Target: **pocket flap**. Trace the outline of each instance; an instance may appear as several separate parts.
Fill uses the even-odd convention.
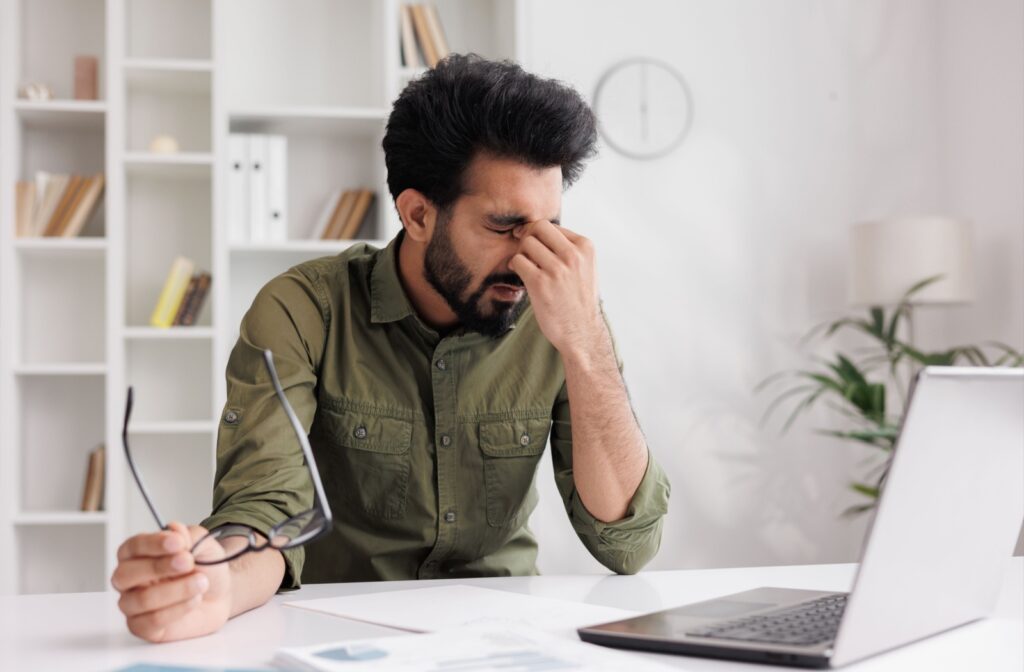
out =
[[[332,410],[321,408],[318,414],[323,418],[324,428],[330,436],[343,445],[355,449],[378,453],[399,454],[407,452],[411,443],[412,425],[410,421],[353,410]]]
[[[550,418],[535,418],[518,420],[480,423],[479,433],[481,452],[490,457],[515,457],[540,455],[544,450],[550,425]]]

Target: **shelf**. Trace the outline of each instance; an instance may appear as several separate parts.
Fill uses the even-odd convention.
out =
[[[213,154],[209,153],[193,153],[185,152],[173,154],[157,154],[141,152],[125,153],[124,161],[126,169],[132,174],[174,177],[201,177],[210,175],[214,159]]]
[[[343,251],[356,244],[367,243],[379,247],[385,246],[388,241],[360,239],[352,240],[294,240],[276,243],[241,243],[230,245],[231,254],[244,255],[311,253],[331,254]]]
[[[217,430],[217,422],[209,420],[188,421],[184,420],[181,421],[155,421],[131,423],[129,433],[135,435],[143,435],[189,434],[212,433]]]
[[[27,127],[48,129],[59,128],[103,128],[107,106],[106,101],[55,100],[45,101],[17,100],[14,105],[17,116]]]
[[[213,63],[207,60],[167,59],[129,59],[124,62],[126,84],[133,89],[167,93],[209,93]]]
[[[103,363],[54,363],[50,364],[28,364],[18,365],[13,368],[15,375],[22,376],[104,376],[107,372],[107,365]]]
[[[81,238],[43,237],[17,239],[14,244],[15,250],[25,256],[29,256],[45,258],[92,257],[100,258],[106,253],[108,246],[107,240],[101,237]]]
[[[327,107],[308,106],[304,107],[285,107],[243,108],[229,111],[229,121],[232,132],[248,132],[290,134],[297,133],[324,133],[346,135],[381,135],[390,112],[387,108],[359,107]]]
[[[139,327],[126,327],[124,334],[126,339],[147,340],[206,339],[212,339],[214,334],[213,327],[187,326],[173,326],[168,328],[148,327]]]
[[[65,525],[88,524],[105,524],[108,519],[107,511],[92,511],[88,512],[78,511],[39,511],[37,512],[22,512],[15,515],[13,523],[18,526],[41,525]]]

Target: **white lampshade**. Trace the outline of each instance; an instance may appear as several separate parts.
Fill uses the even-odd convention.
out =
[[[910,287],[924,279],[939,275],[944,277],[916,293],[911,302],[915,304],[943,304],[972,301],[974,292],[973,261],[969,222],[942,216],[917,216],[893,218],[854,224],[851,229],[851,253],[849,271],[849,297],[851,304],[859,306],[894,305]]]

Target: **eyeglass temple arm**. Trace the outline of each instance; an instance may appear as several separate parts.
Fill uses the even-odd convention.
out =
[[[332,521],[332,515],[305,430],[292,408],[285,395],[274,366],[272,352],[266,348],[263,352],[266,366],[270,374],[275,391],[287,415],[303,451],[313,482],[314,490],[328,526]]]
[[[134,464],[133,459],[128,444],[128,424],[133,404],[133,389],[130,385],[127,392],[127,398],[125,416],[122,434],[122,441],[126,459],[131,472],[148,507],[161,530],[165,530],[169,528],[164,522],[153,504],[148,492]]]

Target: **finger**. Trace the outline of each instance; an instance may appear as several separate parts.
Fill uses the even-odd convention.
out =
[[[135,635],[152,642],[162,641],[169,625],[181,620],[202,603],[202,595],[197,595],[184,601],[168,607],[133,616],[127,618],[128,629]]]
[[[117,591],[122,592],[163,579],[181,575],[192,571],[194,567],[194,560],[190,552],[184,551],[178,553],[158,558],[133,558],[119,562],[111,578],[111,584]]]
[[[566,265],[553,250],[548,247],[535,236],[529,236],[524,238],[520,246],[519,253],[524,255],[530,259],[533,263],[541,269],[547,271],[553,271],[560,266]]]
[[[140,534],[131,537],[121,544],[117,553],[117,560],[123,560],[139,557],[158,557],[187,549],[187,543],[180,533],[172,530],[166,530],[156,533]]]
[[[527,286],[536,281],[542,273],[541,269],[532,261],[528,257],[521,253],[516,253],[510,260],[508,266],[514,272],[522,279]]]
[[[560,257],[564,259],[576,252],[572,243],[567,236],[565,236],[561,228],[548,220],[538,220],[529,226],[523,237],[525,239],[530,236],[534,236],[538,239]]]
[[[118,603],[120,610],[127,616],[133,616],[169,607],[190,599],[195,596],[204,594],[209,589],[209,578],[201,572],[194,572],[189,575],[170,580],[158,582],[152,585],[137,588],[123,593]]]

